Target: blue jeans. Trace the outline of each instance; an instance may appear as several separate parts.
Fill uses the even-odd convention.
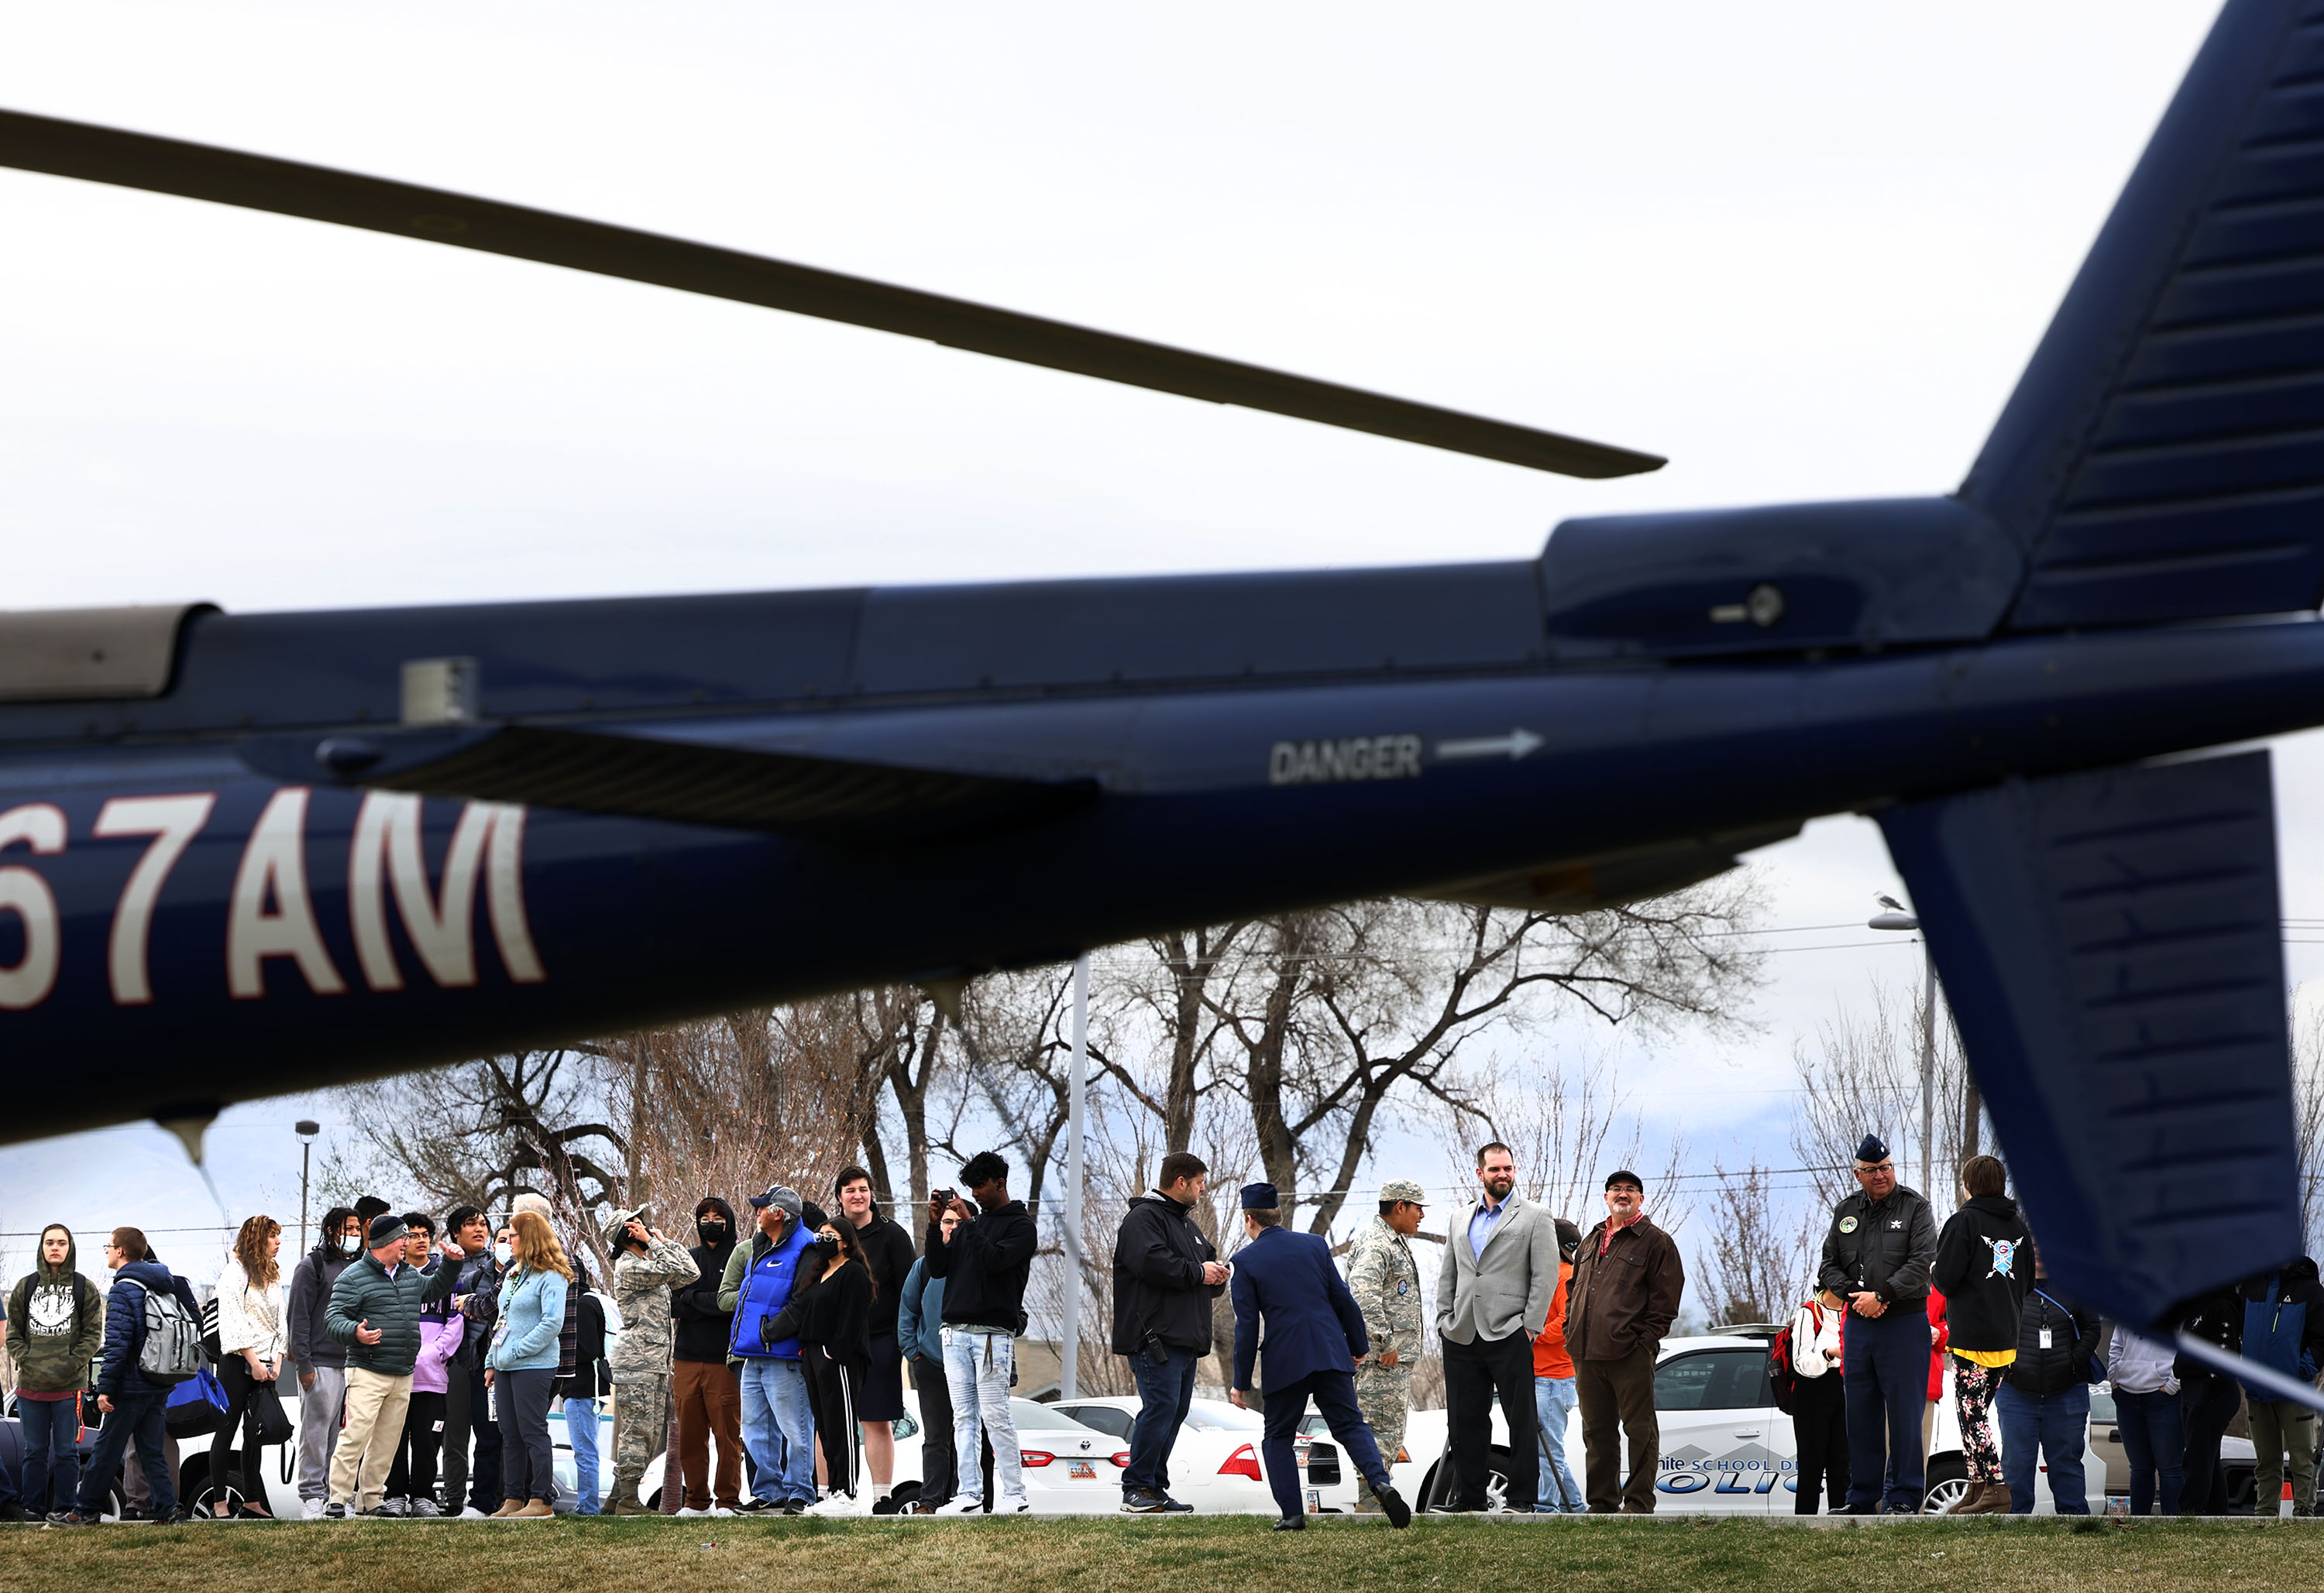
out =
[[[569,1397],[562,1401],[569,1442],[575,1466],[576,1487],[576,1514],[593,1515],[600,1513],[602,1496],[599,1478],[599,1418],[595,1399]]]
[[[2002,1469],[2011,1496],[2011,1515],[2029,1515],[2034,1511],[2037,1456],[2047,1464],[2051,1492],[2058,1515],[2089,1515],[2083,1458],[2087,1440],[2089,1403],[2088,1386],[2078,1384],[2061,1393],[2037,1398],[2024,1394],[2015,1385],[2004,1380],[1995,1399],[2001,1423]]]
[[[78,1443],[79,1422],[78,1400],[37,1401],[19,1397],[18,1408],[24,1447],[22,1478],[23,1504],[28,1511],[42,1515],[57,1508],[70,1509],[76,1505],[78,1483]],[[61,1496],[61,1504],[51,1504],[52,1496]]]
[[[957,1499],[982,1501],[983,1482],[979,1432],[991,1442],[994,1465],[996,1503],[1025,1499],[1021,1455],[1009,1396],[1014,1376],[1014,1337],[1001,1333],[972,1333],[954,1328],[943,1329],[946,1380],[954,1411]]]
[[[1200,1358],[1195,1351],[1163,1347],[1159,1359],[1144,1349],[1128,1357],[1141,1405],[1130,1435],[1130,1462],[1122,1475],[1124,1496],[1143,1489],[1167,1494],[1168,1487],[1168,1459],[1178,1433],[1190,1410]]]
[[[2126,1394],[2118,1387],[2114,1394],[2115,1422],[2122,1430],[2122,1447],[2130,1462],[2130,1514],[2143,1516],[2159,1502],[2165,1515],[2178,1515],[2180,1486],[2187,1478],[2181,1462],[2187,1441],[2186,1423],[2179,1411],[2179,1396],[2156,1388],[2152,1394]]]
[[[814,1425],[803,1363],[796,1358],[747,1357],[742,1360],[740,1377],[741,1410],[744,1441],[755,1468],[751,1486],[753,1496],[774,1505],[794,1499],[805,1505],[816,1502]]]
[[[1539,1447],[1542,1461],[1535,1510],[1545,1513],[1587,1513],[1584,1491],[1572,1475],[1564,1448],[1569,1419],[1578,1400],[1576,1378],[1537,1376],[1534,1378]]]
[[[1931,1329],[1924,1310],[1916,1305],[1893,1306],[1877,1319],[1851,1313],[1844,1335],[1843,1389],[1849,1440],[1850,1506],[1888,1505],[1919,1514],[1923,1499],[1923,1418],[1930,1370]]]
[[[99,1515],[107,1501],[114,1472],[133,1440],[151,1492],[152,1518],[159,1520],[176,1513],[178,1501],[166,1455],[165,1390],[115,1396],[112,1412],[106,1415],[82,1481],[78,1509],[83,1516]]]

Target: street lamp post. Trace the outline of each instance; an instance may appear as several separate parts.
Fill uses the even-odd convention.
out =
[[[294,1130],[300,1139],[302,1146],[300,1227],[300,1255],[305,1255],[309,1248],[309,1189],[312,1141],[319,1132],[320,1125],[312,1119],[300,1119],[294,1126]]]
[[[1926,938],[1923,933],[1924,989],[1921,1012],[1922,1041],[1920,1080],[1922,1113],[1920,1148],[1920,1176],[1929,1190],[1936,1187],[1932,1170],[1935,1066],[1934,1029],[1935,970]],[[1876,930],[1917,932],[1922,928],[1917,916],[1906,911],[1894,898],[1884,895],[1877,897],[1885,910],[1869,919],[1867,926]]]

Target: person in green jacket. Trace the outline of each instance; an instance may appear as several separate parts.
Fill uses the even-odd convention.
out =
[[[384,1517],[383,1489],[401,1440],[410,1401],[412,1373],[420,1346],[420,1311],[424,1300],[449,1295],[454,1270],[438,1267],[433,1276],[408,1261],[406,1225],[394,1214],[374,1217],[366,1234],[366,1254],[345,1268],[333,1286],[325,1315],[324,1330],[334,1340],[348,1347],[346,1423],[331,1463],[327,1519],[345,1519],[349,1513]]]
[[[16,1367],[18,1409],[25,1451],[22,1467],[22,1506],[33,1520],[50,1514],[52,1482],[66,1495],[61,1509],[71,1509],[77,1487],[80,1391],[89,1385],[91,1364],[102,1350],[106,1297],[94,1283],[76,1271],[77,1246],[69,1228],[52,1223],[42,1232],[37,1265],[13,1289],[6,1306],[6,1340]]]

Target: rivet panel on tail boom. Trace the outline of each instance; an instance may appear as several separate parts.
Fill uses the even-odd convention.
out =
[[[2007,623],[2019,631],[2312,610],[2324,596],[2324,5],[2315,0],[2233,0],[2224,10],[1960,493],[2002,522],[2031,553],[2029,576]]]

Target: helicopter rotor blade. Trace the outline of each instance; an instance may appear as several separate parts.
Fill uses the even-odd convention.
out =
[[[1571,476],[1602,479],[1655,470],[1663,457],[1371,392],[1010,310],[749,253],[474,197],[208,145],[18,112],[0,111],[0,165],[281,214],[529,260],[894,333],[977,353],[1213,402],[1240,406]]]

